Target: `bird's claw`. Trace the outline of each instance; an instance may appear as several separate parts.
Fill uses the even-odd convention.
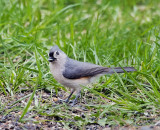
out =
[[[77,99],[73,99],[75,100],[71,100],[69,103],[71,107],[75,106],[76,103],[77,105]]]

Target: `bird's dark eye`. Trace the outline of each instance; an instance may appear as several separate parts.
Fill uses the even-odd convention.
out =
[[[57,50],[56,54],[59,55],[59,52]]]

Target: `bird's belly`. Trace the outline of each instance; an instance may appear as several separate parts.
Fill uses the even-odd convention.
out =
[[[62,76],[61,79],[57,79],[55,78],[58,82],[62,84],[62,85],[70,88],[79,89],[83,86],[85,86],[89,84],[89,80],[86,78],[81,79],[83,78],[80,79],[68,79]]]

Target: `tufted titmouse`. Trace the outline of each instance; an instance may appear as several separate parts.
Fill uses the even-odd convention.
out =
[[[71,59],[61,50],[59,48],[56,44],[55,46],[54,45],[50,50],[49,55],[49,59],[50,64],[49,64],[51,72],[55,79],[60,83],[65,86],[73,89],[71,93],[65,101],[68,102],[70,98],[75,91],[77,91],[77,94],[75,99],[73,100],[72,105],[74,105],[79,97],[80,97],[81,90],[81,86],[85,86],[93,82],[97,78],[101,76],[106,74],[119,73],[124,73],[124,70],[128,72],[135,71],[137,71],[132,67],[125,67],[122,69],[121,67],[109,68],[85,62],[82,62]]]

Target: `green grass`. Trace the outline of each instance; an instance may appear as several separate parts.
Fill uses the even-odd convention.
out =
[[[63,119],[59,121],[63,124],[65,128],[69,128],[70,124],[74,124],[78,128],[83,128],[87,125],[93,123],[97,123],[103,126],[108,125],[144,125],[153,124],[160,119],[158,116],[160,113],[160,21],[160,2],[157,0],[123,0],[125,1],[117,0],[75,0],[61,0],[57,1],[49,0],[21,0],[23,1],[16,0],[12,1],[6,0],[0,0],[0,89],[0,113],[5,116],[12,111],[17,110],[22,112],[20,118],[22,122],[29,119],[25,118],[26,112],[35,112],[45,117],[57,116]],[[42,89],[50,91],[54,95],[62,91],[69,92],[53,78],[49,70],[47,58],[49,50],[56,43],[70,57],[77,60],[89,62],[109,67],[128,66],[134,66],[138,72],[130,73],[109,75],[100,78],[100,80],[90,88],[84,87],[83,98],[86,102],[83,106],[87,107],[87,112],[84,112],[85,116],[84,118],[72,113],[71,108],[65,104],[57,105],[52,107],[52,94],[45,104],[42,102],[43,98]],[[13,106],[17,104],[15,96],[25,92],[30,96],[22,97],[17,101],[22,101],[27,99],[26,104],[6,109],[6,106]],[[97,98],[87,99],[88,94]],[[10,96],[10,101],[6,98]],[[49,109],[50,113],[46,113]],[[147,113],[148,117],[144,114]],[[2,101],[6,99],[8,101]]]

